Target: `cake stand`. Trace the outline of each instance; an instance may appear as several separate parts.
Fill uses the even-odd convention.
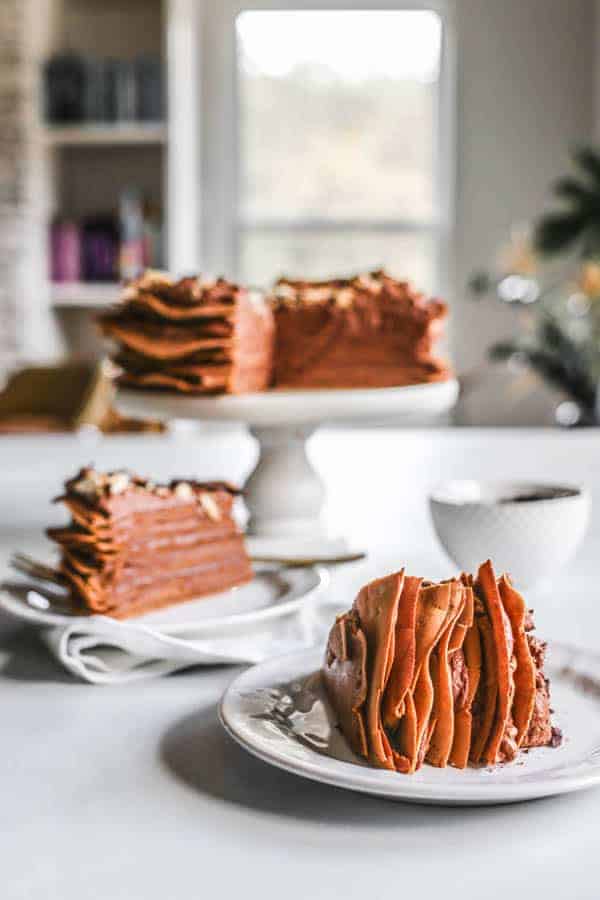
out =
[[[203,397],[161,392],[119,390],[116,402],[120,412],[129,416],[158,418],[163,421],[178,419],[245,423],[259,444],[259,460],[245,486],[244,494],[249,513],[248,533],[253,539],[253,553],[288,555],[292,546],[292,554],[323,555],[345,552],[344,542],[326,538],[320,518],[326,492],[306,453],[306,441],[320,425],[416,425],[449,411],[458,398],[458,384],[455,379],[443,382],[402,387],[335,390],[275,390],[252,394]],[[316,545],[320,553],[313,553]]]

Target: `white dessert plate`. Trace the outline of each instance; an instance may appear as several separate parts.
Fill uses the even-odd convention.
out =
[[[125,620],[127,624],[138,624],[171,636],[192,632],[195,638],[214,637],[224,634],[228,636],[247,631],[250,627],[293,614],[323,586],[328,576],[324,570],[313,568],[295,568],[258,572],[251,582],[220,593],[193,599],[168,608]],[[64,601],[58,592],[47,590],[31,581],[15,581],[3,583],[0,589],[0,608],[18,618],[43,627],[89,625],[95,617],[65,612],[62,607]]]
[[[510,803],[575,791],[600,784],[600,657],[562,645],[554,645],[545,669],[551,680],[552,702],[557,722],[565,736],[559,748],[540,748],[523,753],[515,762],[493,768],[439,769],[427,765],[411,776],[372,768],[353,754],[333,722],[334,718],[324,696],[318,674],[323,650],[311,649],[258,664],[237,677],[225,693],[220,706],[220,716],[225,729],[244,748],[267,763],[312,780],[393,800],[442,805],[481,805]]]

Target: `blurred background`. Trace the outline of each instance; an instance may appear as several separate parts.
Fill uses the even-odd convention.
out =
[[[466,425],[585,425],[598,423],[596,388],[600,374],[600,268],[600,164],[593,148],[600,124],[600,4],[595,0],[444,0],[431,3],[276,0],[4,0],[0,16],[0,369],[4,375],[28,363],[60,359],[97,360],[103,351],[93,326],[93,315],[118,298],[118,283],[146,266],[220,274],[262,287],[280,275],[320,277],[382,267],[451,302],[448,348],[462,382],[462,396],[453,421]],[[69,370],[68,383],[98,376],[87,368]]]

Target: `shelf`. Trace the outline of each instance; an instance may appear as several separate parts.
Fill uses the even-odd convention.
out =
[[[73,282],[71,283],[52,283],[51,288],[51,303],[54,308],[91,309],[106,307],[118,301],[121,293],[121,285],[117,283],[92,282],[88,283]]]
[[[86,124],[67,126],[57,126],[47,125],[42,127],[42,135],[45,145],[59,147],[100,146],[155,145],[165,144],[167,140],[167,127],[165,123],[159,122],[135,122],[133,123],[112,123]]]

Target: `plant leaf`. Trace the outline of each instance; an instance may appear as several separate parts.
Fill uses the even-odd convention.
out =
[[[565,176],[560,178],[554,183],[553,190],[556,196],[561,199],[568,201],[574,209],[573,211],[578,211],[583,214],[586,213],[595,212],[600,220],[600,190],[593,190],[577,179],[571,176]]]
[[[534,242],[536,249],[543,253],[552,254],[568,249],[581,235],[586,225],[586,217],[579,213],[570,212],[566,213],[550,213],[540,219],[536,226],[534,237]]]
[[[593,181],[598,189],[600,189],[600,153],[590,146],[583,146],[576,149],[572,155],[575,162]]]
[[[508,361],[516,352],[547,383],[560,390],[577,402],[587,413],[592,414],[595,407],[596,393],[595,381],[589,371],[588,362],[583,351],[570,337],[555,318],[548,314],[538,325],[535,344],[509,339],[497,342],[491,346],[488,352],[489,358],[496,361]]]
[[[490,346],[488,353],[489,358],[494,361],[506,361],[511,358],[514,354],[521,351],[521,346],[518,341],[508,340],[503,341],[499,341]]]

